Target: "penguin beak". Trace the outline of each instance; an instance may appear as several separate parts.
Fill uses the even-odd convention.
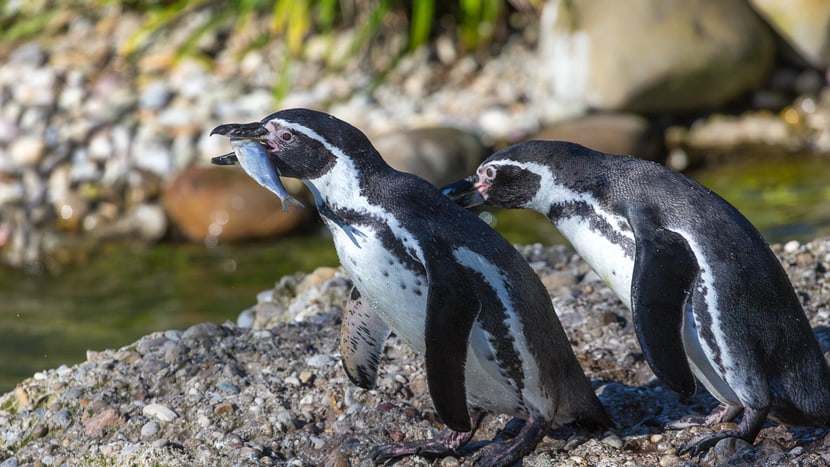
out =
[[[230,142],[234,152],[212,158],[211,162],[216,165],[230,165],[239,164],[247,174],[262,186],[278,196],[282,203],[284,211],[292,205],[303,208],[303,204],[291,196],[280,180],[280,173],[272,162],[262,141],[263,137],[269,133],[259,122],[246,124],[225,124],[217,127],[211,131],[211,135],[218,134],[230,137]]]
[[[240,138],[258,140],[267,134],[267,131],[259,121],[245,124],[227,124],[219,125],[210,132],[211,136],[215,134],[236,138]],[[235,152],[229,153],[211,158],[211,163],[215,165],[238,165],[240,162]]]
[[[217,126],[211,131],[210,135],[218,134],[231,137],[253,139],[259,139],[267,135],[268,131],[260,122],[251,122],[253,123],[241,124],[225,124]]]
[[[479,189],[479,180],[477,175],[473,175],[453,183],[441,188],[441,192],[459,205],[465,208],[470,208],[482,204],[486,201]]]

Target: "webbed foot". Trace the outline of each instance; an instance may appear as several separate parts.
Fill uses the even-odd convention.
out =
[[[458,432],[448,429],[440,431],[433,439],[427,439],[386,444],[375,447],[370,451],[369,456],[376,463],[384,462],[391,459],[412,455],[428,457],[444,457],[457,454],[457,450],[471,439],[474,431],[468,432]]]
[[[457,450],[466,444],[473,436],[483,418],[483,413],[474,413],[471,417],[471,423],[472,429],[468,432],[459,432],[446,428],[437,433],[432,439],[427,439],[386,444],[375,447],[370,451],[369,456],[376,464],[392,459],[412,455],[417,455],[427,457],[444,457],[457,454]]]
[[[733,420],[743,411],[743,407],[737,406],[732,406],[721,403],[706,416],[700,415],[688,415],[667,424],[665,428],[672,429],[682,429],[697,426],[710,426],[719,423],[728,422]]]
[[[751,444],[753,444],[764,422],[769,411],[769,407],[758,409],[748,407],[743,409],[744,414],[738,429],[711,433],[699,436],[683,442],[676,450],[677,455],[689,454],[693,457],[699,457],[703,455],[718,443],[720,440],[728,438],[739,438]],[[743,408],[731,406],[734,410]],[[733,410],[727,410],[727,415],[733,412]],[[731,420],[721,418],[720,421],[726,421]]]
[[[526,455],[534,450],[536,446],[545,435],[550,427],[551,423],[543,419],[531,417],[524,425],[514,438],[507,440],[492,443],[481,449],[475,456],[472,463],[477,466],[486,467],[503,467],[512,465]]]

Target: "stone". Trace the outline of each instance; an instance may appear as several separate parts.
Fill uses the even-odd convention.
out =
[[[155,403],[152,403],[145,406],[142,411],[143,414],[148,417],[152,417],[156,418],[161,421],[165,422],[169,422],[177,418],[178,416],[174,411],[164,405]]]
[[[182,333],[182,339],[201,339],[213,337],[224,337],[228,335],[228,332],[226,328],[215,323],[209,322],[195,324]]]
[[[165,236],[168,226],[168,220],[163,208],[158,204],[146,203],[129,210],[122,216],[110,223],[100,222],[104,218],[96,218],[91,222],[84,221],[84,226],[96,239],[103,240],[126,239],[134,239],[149,242],[156,242]]]
[[[87,419],[84,423],[85,434],[88,436],[98,435],[103,430],[107,428],[120,426],[125,423],[125,418],[115,409],[111,408],[107,408]]]
[[[184,170],[173,178],[162,192],[162,203],[175,226],[190,240],[205,242],[209,244],[272,237],[290,232],[304,223],[310,216],[310,209],[291,208],[284,212],[281,203],[277,197],[259,185],[238,168],[201,166],[195,166]],[[301,200],[305,194],[301,187],[285,178],[285,187]]]
[[[157,110],[162,109],[171,98],[172,94],[168,84],[163,80],[159,79],[151,82],[142,90],[139,99],[139,107],[146,110]]]
[[[65,430],[72,422],[72,416],[70,412],[66,409],[60,409],[53,415],[51,421],[53,425],[59,429]]]
[[[612,154],[632,155],[649,160],[658,160],[661,155],[661,135],[651,127],[648,121],[644,117],[631,113],[598,113],[572,119],[556,122],[544,127],[527,139],[558,140],[574,142],[596,150]]]
[[[47,61],[47,53],[39,44],[32,42],[28,42],[17,47],[10,53],[6,63],[6,65],[24,65],[34,67],[40,67]]]
[[[155,435],[159,432],[160,428],[157,422],[153,421],[149,421],[143,425],[140,431],[142,437],[147,438],[151,437]]]
[[[544,6],[540,24],[535,93],[537,102],[551,102],[551,108],[564,102],[578,110],[590,108],[651,112],[690,111],[720,105],[758,87],[764,80],[771,67],[775,52],[773,39],[767,27],[743,0],[635,0],[627,2],[623,9],[617,0],[548,0]]]
[[[830,68],[830,2],[823,0],[750,0],[749,2],[768,22],[776,31],[799,55],[813,66],[819,68]]]
[[[14,96],[17,101],[26,106],[32,106],[45,107],[50,106],[54,103],[57,78],[55,71],[49,68],[40,68],[25,72],[25,79],[21,79],[13,89]]]
[[[16,139],[10,146],[9,154],[13,162],[25,167],[32,167],[36,165],[42,160],[46,150],[46,145],[42,138],[32,135],[25,135]]]
[[[446,127],[427,127],[389,133],[373,139],[373,144],[390,166],[398,170],[415,174],[437,186],[441,186],[470,175],[484,158],[485,150],[480,140],[475,134],[458,128]]]

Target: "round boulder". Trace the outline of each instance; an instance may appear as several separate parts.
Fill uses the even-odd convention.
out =
[[[830,67],[830,1],[826,0],[750,0],[751,4],[796,51],[804,59],[813,66],[824,69]]]
[[[173,223],[191,240],[205,242],[210,245],[219,242],[237,241],[270,237],[290,232],[302,224],[309,216],[309,209],[292,207],[287,211],[283,211],[281,203],[277,197],[251,179],[240,168],[203,166],[193,166],[182,171],[172,179],[165,189],[162,196],[163,204]],[[298,192],[303,192],[298,181],[284,179],[285,186],[296,197],[302,198]]]
[[[438,187],[470,175],[484,158],[486,151],[481,141],[476,135],[458,128],[446,127],[425,127],[390,133],[374,138],[372,142],[387,163],[397,170],[415,174]]]
[[[564,102],[572,108],[591,108],[645,112],[679,112],[715,107],[752,90],[763,82],[771,67],[774,54],[774,41],[767,26],[744,0],[548,0],[544,8],[540,26],[538,60],[535,65],[542,108],[561,108]]]

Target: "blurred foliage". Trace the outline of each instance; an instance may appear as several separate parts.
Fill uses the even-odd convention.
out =
[[[469,50],[488,45],[497,29],[506,27],[508,6],[526,13],[537,13],[541,8],[543,0],[460,0],[454,2],[439,2],[435,0],[170,0],[131,0],[127,1],[105,0],[0,0],[0,38],[7,40],[29,39],[49,31],[49,26],[57,18],[67,18],[74,14],[93,15],[99,7],[116,5],[125,10],[140,12],[146,16],[142,29],[124,45],[123,52],[128,55],[140,51],[148,42],[182,26],[185,19],[193,15],[204,15],[205,19],[200,26],[189,31],[187,39],[180,47],[179,53],[184,55],[193,53],[193,47],[204,34],[248,27],[256,19],[270,16],[269,36],[283,38],[292,54],[300,54],[304,39],[311,33],[329,35],[338,28],[366,28],[359,38],[376,32],[383,27],[385,15],[395,15],[405,19],[409,26],[408,49],[412,50],[427,42],[437,30],[454,29],[457,37],[465,49]]]
[[[485,51],[495,38],[505,36],[510,29],[510,14],[538,15],[544,0],[459,0],[448,2],[432,0],[83,0],[0,0],[0,40],[11,42],[58,35],[80,16],[93,23],[105,15],[133,12],[143,16],[140,29],[119,46],[120,55],[134,64],[148,49],[161,43],[168,44],[175,50],[174,59],[188,57],[210,62],[230,38],[244,38],[235,43],[238,52],[263,47],[280,38],[285,44],[281,73],[284,78],[288,76],[291,61],[301,57],[308,37],[322,38],[328,46],[326,64],[335,72],[349,60],[359,59],[376,44],[382,43],[390,55],[376,71],[378,80],[404,56],[440,34],[454,38],[461,52]],[[287,88],[286,78],[275,84],[274,95],[279,102]],[[346,48],[335,42],[341,40],[351,41]],[[335,50],[346,52],[334,57]],[[404,40],[389,40],[398,35]]]

